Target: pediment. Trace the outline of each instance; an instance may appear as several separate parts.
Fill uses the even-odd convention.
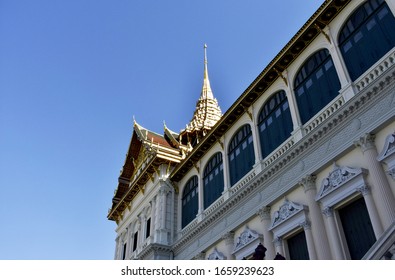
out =
[[[344,166],[339,166],[335,164],[333,166],[333,171],[331,171],[327,177],[323,179],[321,183],[321,187],[316,200],[320,199],[351,181],[352,179],[357,177],[362,174],[366,174],[368,172],[361,168],[355,168]]]

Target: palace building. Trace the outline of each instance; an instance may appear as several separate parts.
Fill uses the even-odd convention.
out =
[[[172,131],[165,124],[163,132],[157,133],[143,127],[135,121],[133,133],[107,218],[117,223],[115,259],[256,259],[259,251],[260,259],[272,259],[279,256],[288,259],[395,259],[395,0],[326,0],[231,106],[226,112],[222,113],[210,87],[205,46],[203,86],[191,122],[179,132]]]

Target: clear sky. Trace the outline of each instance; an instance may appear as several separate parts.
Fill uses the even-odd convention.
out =
[[[107,214],[129,143],[133,127],[133,116],[140,125],[156,132],[163,133],[163,120],[172,131],[180,131],[191,119],[203,83],[203,44],[208,44],[208,69],[212,90],[224,113],[324,1],[316,0],[120,0],[0,0],[0,259],[113,259],[115,247],[115,222],[106,220]]]

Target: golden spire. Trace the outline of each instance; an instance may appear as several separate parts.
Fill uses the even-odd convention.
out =
[[[222,113],[217,101],[214,97],[210,84],[208,75],[207,58],[207,46],[205,43],[204,48],[204,74],[203,85],[200,97],[197,102],[195,111],[191,122],[187,125],[186,130],[188,132],[197,131],[210,130],[221,117]]]

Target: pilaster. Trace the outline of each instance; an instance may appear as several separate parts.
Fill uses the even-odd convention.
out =
[[[283,241],[281,237],[275,237],[273,241],[276,253],[278,253],[282,255],[283,256],[284,256]]]
[[[316,175],[306,175],[299,183],[304,189],[305,194],[307,199],[307,203],[309,208],[309,214],[311,221],[311,230],[317,254],[317,258],[323,260],[327,260],[332,258],[330,251],[329,243],[323,218],[321,212],[321,210],[315,199],[317,195],[316,180]]]
[[[364,199],[372,225],[375,235],[376,239],[377,239],[381,236],[383,232],[383,228],[378,214],[377,209],[372,196],[371,191],[369,187],[365,185],[364,187],[358,188],[358,190],[362,195]]]
[[[332,251],[332,254],[336,260],[341,260],[345,259],[345,258],[339,236],[333,210],[331,207],[328,207],[324,209],[322,213],[325,215],[327,224],[328,225],[329,235],[330,247]]]
[[[361,148],[368,167],[372,182],[371,189],[373,198],[385,230],[395,221],[395,199],[391,189],[385,173],[381,165],[377,160],[378,154],[375,144],[375,135],[371,134],[366,134],[357,141],[354,142],[355,145]]]
[[[257,214],[260,216],[262,224],[263,230],[263,244],[264,246],[267,250],[265,259],[271,260],[274,259],[275,255],[275,249],[272,242],[273,238],[273,234],[272,233],[269,229],[271,225],[271,215],[270,217],[271,207],[269,206],[265,206],[260,209]]]
[[[317,256],[314,243],[313,237],[311,229],[311,223],[308,221],[305,221],[299,225],[304,229],[306,240],[309,256],[310,259],[313,260],[317,260]]]
[[[234,243],[234,239],[235,233],[232,231],[228,231],[230,232],[226,232],[222,237],[222,241],[223,239],[225,241],[226,249],[226,256],[227,260],[233,260],[235,259],[232,253],[233,251]]]

